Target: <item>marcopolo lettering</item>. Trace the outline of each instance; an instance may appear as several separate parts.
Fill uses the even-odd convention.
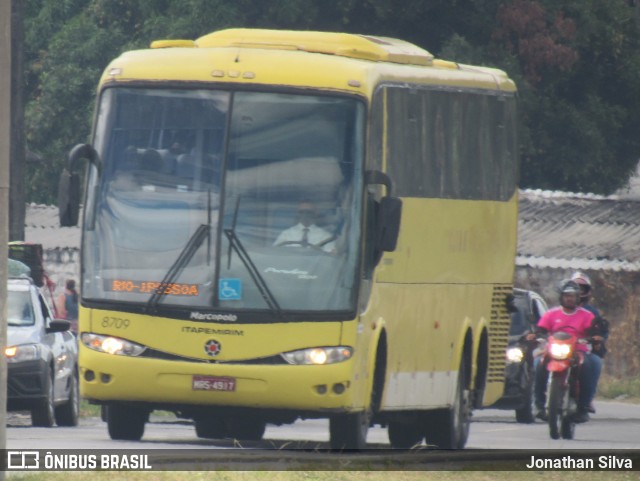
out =
[[[194,320],[217,321],[223,321],[234,322],[238,319],[236,315],[232,314],[203,313],[202,312],[192,311],[190,314],[190,319]]]

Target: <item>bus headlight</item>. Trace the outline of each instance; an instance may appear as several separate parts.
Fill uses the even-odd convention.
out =
[[[138,356],[146,350],[146,347],[130,341],[112,336],[108,336],[90,333],[83,333],[81,336],[81,340],[84,345],[89,348],[96,351],[110,354],[128,356]]]
[[[523,350],[518,347],[511,347],[513,348],[508,348],[506,352],[506,358],[508,362],[515,363],[520,363],[524,356]]]
[[[17,363],[36,360],[40,359],[40,347],[35,344],[30,344],[26,345],[10,346],[5,348],[5,357],[8,363]]]
[[[353,353],[353,349],[349,347],[340,346],[336,347],[321,347],[311,348],[282,353],[281,355],[289,364],[296,365],[321,365],[337,363],[345,361],[351,358]]]

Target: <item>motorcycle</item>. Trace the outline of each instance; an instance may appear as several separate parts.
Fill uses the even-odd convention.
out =
[[[547,391],[547,407],[549,431],[551,439],[573,439],[575,430],[575,419],[577,412],[580,384],[579,378],[580,368],[584,361],[584,353],[576,349],[577,343],[586,343],[586,340],[580,340],[570,333],[560,331],[549,335],[544,356],[542,363],[549,373]]]

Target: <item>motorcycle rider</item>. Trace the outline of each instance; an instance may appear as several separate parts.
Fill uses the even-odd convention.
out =
[[[580,298],[580,286],[574,281],[570,280],[563,283],[560,292],[560,306],[551,309],[544,314],[538,322],[536,332],[528,335],[527,339],[531,340],[559,331],[569,331],[579,339],[589,337],[594,316],[591,312],[579,306]],[[590,353],[586,344],[578,344],[576,348],[584,353],[584,361],[581,367],[580,376],[581,389],[577,412],[573,422],[579,423],[589,421],[588,411],[595,392],[593,384],[597,382],[601,368],[601,361],[599,357]],[[535,364],[535,403],[537,412],[535,417],[547,421],[547,414],[545,408],[548,372],[543,362],[538,358]]]
[[[592,291],[592,285],[589,277],[581,271],[577,271],[571,276],[571,280],[575,281],[579,286],[581,291],[580,298],[580,306],[593,313],[595,317],[592,328],[592,352],[600,358],[604,358],[607,351],[605,343],[609,333],[608,325],[608,321],[603,318],[599,310],[594,306],[590,302]],[[594,378],[591,383],[593,391],[592,400],[595,395],[598,380],[600,373],[601,363],[596,363],[596,368],[597,372],[594,372]],[[595,408],[591,402],[588,409],[590,413],[595,413]]]

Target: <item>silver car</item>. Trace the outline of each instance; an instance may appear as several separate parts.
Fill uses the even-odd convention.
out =
[[[49,304],[30,278],[9,278],[7,293],[7,312],[8,316],[7,345],[4,353],[8,368],[7,397],[7,411],[30,410],[33,426],[51,427],[55,423],[59,426],[77,426],[79,415],[78,351],[76,337],[69,331],[70,321],[53,319]]]

